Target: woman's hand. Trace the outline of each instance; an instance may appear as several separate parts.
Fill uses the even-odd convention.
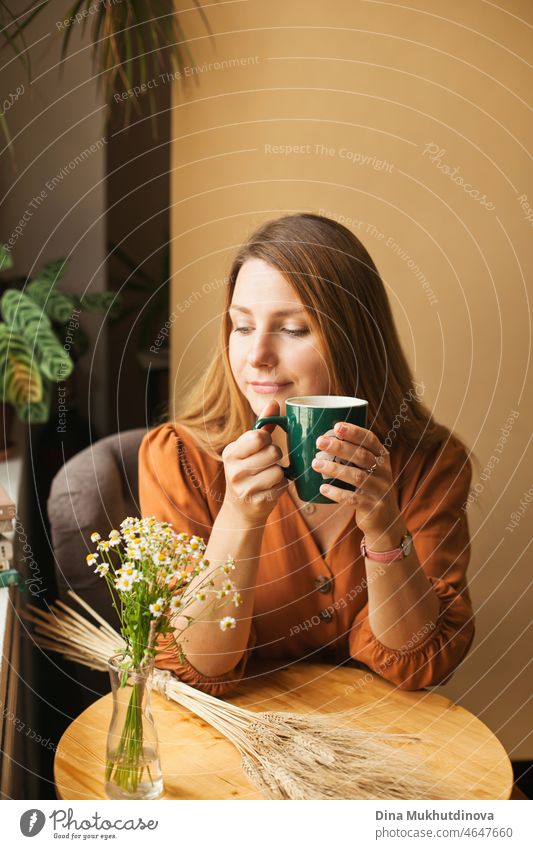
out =
[[[314,469],[325,477],[338,479],[351,484],[357,488],[355,492],[343,489],[334,485],[321,485],[321,492],[332,500],[340,504],[353,504],[355,509],[355,521],[367,538],[375,538],[387,533],[401,518],[399,509],[396,489],[392,477],[389,453],[376,436],[370,430],[348,423],[337,423],[334,429],[318,439],[316,445],[320,450],[312,465]],[[347,465],[325,458],[324,451],[328,455],[344,460],[353,465]]]
[[[274,508],[280,496],[289,486],[279,461],[283,455],[281,449],[272,442],[271,432],[276,425],[269,424],[259,429],[246,431],[236,440],[225,447],[222,453],[226,482],[226,490],[224,505],[239,513],[242,518],[253,523],[265,521]],[[269,402],[261,412],[261,416],[280,415],[279,403],[273,400]]]

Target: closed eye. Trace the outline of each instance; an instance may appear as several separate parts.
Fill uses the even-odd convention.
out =
[[[301,329],[281,328],[281,331],[289,335],[294,336],[303,336],[309,333],[309,330],[306,328]],[[234,328],[234,332],[238,332],[242,334],[246,334],[250,332],[254,328],[244,327],[238,327]]]

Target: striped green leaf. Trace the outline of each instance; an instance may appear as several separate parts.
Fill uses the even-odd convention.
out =
[[[76,306],[76,301],[69,296],[51,287],[48,281],[39,279],[34,281],[28,285],[25,291],[28,296],[42,309],[51,320],[63,324],[67,324],[72,317]]]
[[[0,395],[2,399],[16,406],[29,403],[39,403],[43,397],[43,384],[39,368],[22,336],[12,333],[5,324],[0,324]]]
[[[73,371],[73,361],[58,340],[53,330],[50,320],[43,310],[24,294],[14,290],[7,290],[0,300],[0,310],[7,325],[24,338],[31,352],[34,352],[43,375],[51,380],[65,380]]]

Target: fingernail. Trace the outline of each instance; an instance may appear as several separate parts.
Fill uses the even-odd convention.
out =
[[[345,426],[342,424],[336,424],[335,427],[336,433],[340,435],[341,436],[345,434],[346,430]]]
[[[317,445],[324,448],[328,447],[331,443],[331,439],[327,437],[322,436],[317,439]]]
[[[324,461],[318,458],[314,458],[312,462],[313,467],[317,469],[319,469],[323,468],[325,464]]]

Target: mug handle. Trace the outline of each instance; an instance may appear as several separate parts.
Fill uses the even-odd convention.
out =
[[[253,425],[252,429],[257,429],[266,424],[272,424],[279,425],[288,435],[288,420],[287,416],[270,416],[259,418]],[[298,474],[290,462],[288,467],[281,467],[286,477],[291,480],[295,480]]]

